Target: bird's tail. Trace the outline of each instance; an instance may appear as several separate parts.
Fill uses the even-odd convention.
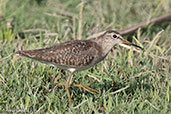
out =
[[[23,56],[30,58],[34,58],[36,55],[31,51],[18,51],[17,50],[16,55]]]

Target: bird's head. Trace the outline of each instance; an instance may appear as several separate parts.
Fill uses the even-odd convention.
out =
[[[106,49],[106,53],[114,46],[118,44],[119,45],[126,48],[130,49],[131,47],[132,46],[140,49],[144,49],[143,48],[126,40],[117,32],[113,30],[109,30],[107,31],[103,34],[101,36],[97,37],[97,43],[103,47],[104,49],[105,51]]]

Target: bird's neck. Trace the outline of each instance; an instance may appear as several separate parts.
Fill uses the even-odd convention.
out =
[[[107,55],[112,48],[115,44],[111,41],[105,40],[101,38],[98,38],[94,40],[102,49],[104,55]]]

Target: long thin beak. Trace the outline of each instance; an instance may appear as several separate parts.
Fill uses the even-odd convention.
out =
[[[130,49],[132,45],[133,46],[136,47],[142,50],[143,50],[143,48],[137,45],[123,39],[119,39],[121,40],[121,43],[119,45],[126,48]]]

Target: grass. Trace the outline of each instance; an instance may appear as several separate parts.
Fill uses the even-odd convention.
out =
[[[151,26],[144,30],[140,30],[130,36],[125,36],[125,39],[128,39],[143,46],[145,50],[140,53],[135,53],[117,46],[113,48],[105,60],[94,67],[85,71],[79,72],[74,74],[73,83],[82,84],[92,87],[101,93],[97,95],[93,95],[87,92],[81,91],[77,88],[70,88],[70,90],[73,102],[73,106],[69,106],[67,96],[63,87],[58,87],[53,83],[56,76],[61,75],[60,82],[64,82],[67,77],[67,73],[63,71],[26,58],[14,59],[16,51],[22,49],[33,49],[47,47],[66,41],[76,39],[78,35],[85,39],[89,36],[99,32],[110,28],[115,29],[121,29],[138,23],[142,21],[146,21],[157,16],[169,14],[171,7],[171,0],[147,0],[138,1],[134,0],[124,1],[112,1],[114,0],[101,1],[81,0],[85,3],[82,5],[79,0],[72,1],[62,0],[53,1],[53,0],[44,1],[40,4],[35,1],[27,0],[24,1],[20,0],[13,1],[7,0],[1,0],[0,2],[3,3],[0,7],[0,48],[0,112],[5,113],[11,112],[48,113],[99,113],[143,113],[141,114],[152,113],[167,114],[171,113],[171,47],[170,49],[171,42],[170,38],[171,28],[169,24],[167,23],[157,26]],[[9,19],[13,19],[13,32],[7,29],[7,23]],[[138,41],[137,43],[134,39],[135,37]],[[81,9],[83,13],[79,13]],[[160,33],[163,29],[164,31]]]

